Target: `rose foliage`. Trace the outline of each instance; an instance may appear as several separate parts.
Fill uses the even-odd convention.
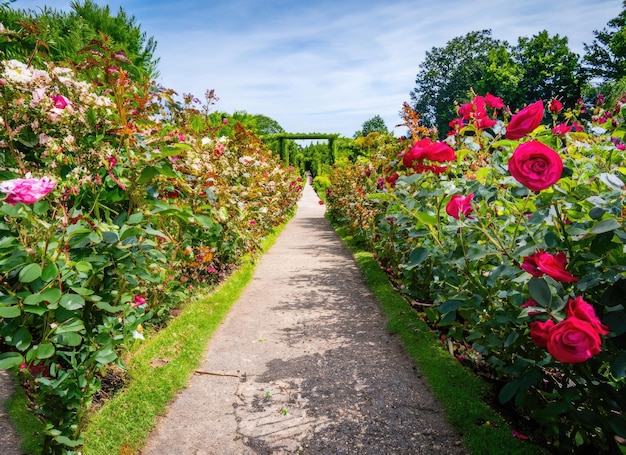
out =
[[[392,150],[382,149],[369,160],[334,169],[327,195],[328,215],[364,240],[393,279],[415,306],[422,308],[424,317],[452,342],[458,356],[469,367],[487,370],[498,386],[499,400],[516,409],[529,426],[532,438],[565,453],[619,453],[626,435],[626,397],[622,389],[626,380],[626,242],[625,222],[626,172],[624,145],[624,100],[610,108],[599,101],[572,111],[563,111],[558,100],[540,100],[511,116],[502,100],[487,93],[459,107],[459,118],[450,121],[451,132],[445,141],[435,142],[436,133],[419,126],[419,115],[404,109],[405,123],[411,134]],[[386,178],[394,174],[393,184]]]
[[[256,253],[259,241],[290,216],[303,188],[299,176],[268,151],[257,137],[237,124],[229,137],[219,135],[224,122],[212,126],[207,113],[215,95],[208,91],[205,104],[185,94],[183,104],[172,101],[173,93],[145,80],[121,53],[109,48],[107,42],[93,42],[85,60],[72,68],[49,64],[38,69],[16,60],[4,60],[0,66],[0,98],[2,122],[0,129],[0,331],[0,369],[17,369],[39,417],[46,425],[46,453],[72,453],[80,449],[85,414],[101,384],[102,373],[109,364],[121,365],[120,348],[146,336],[146,326],[165,323],[170,302],[163,299],[201,283],[215,283],[237,264],[243,255]]]

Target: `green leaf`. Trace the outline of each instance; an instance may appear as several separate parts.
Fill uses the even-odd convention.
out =
[[[84,261],[81,261],[76,263],[74,267],[78,272],[83,273],[90,273],[93,269],[92,265],[88,262]]]
[[[79,319],[75,318],[71,318],[61,324],[56,328],[55,333],[59,334],[63,333],[72,332],[78,332],[84,330],[85,328],[83,321]]]
[[[81,439],[74,440],[62,435],[59,435],[54,438],[59,444],[70,447],[78,447],[82,445],[84,441]]]
[[[607,209],[600,207],[593,207],[589,212],[589,214],[590,218],[595,219],[600,219],[607,211]]]
[[[31,263],[23,267],[20,271],[18,275],[19,281],[23,283],[29,283],[41,277],[42,273],[42,269],[39,265],[35,263]]]
[[[9,352],[0,354],[0,370],[7,370],[16,367],[20,365],[24,362],[24,358],[21,354],[13,352]]]
[[[447,313],[451,311],[454,311],[462,307],[466,304],[466,301],[464,300],[455,299],[451,299],[442,304],[439,308],[439,310],[443,315],[443,313]]]
[[[33,204],[33,212],[38,215],[44,214],[50,210],[50,205],[47,201],[43,200],[40,200]]]
[[[119,239],[118,234],[114,231],[103,231],[102,234],[103,238],[106,243],[112,244],[116,243]]]
[[[141,213],[135,213],[131,215],[125,223],[131,225],[138,224],[143,220],[143,214]]]
[[[15,333],[13,337],[13,344],[18,350],[23,351],[27,349],[31,345],[32,341],[32,337],[29,331],[25,328],[21,326]]]
[[[417,212],[416,211],[415,216],[419,222],[425,225],[434,225],[438,222],[436,217],[425,212]]]
[[[105,348],[101,350],[96,354],[96,361],[101,364],[107,364],[112,362],[118,358],[117,354],[110,348]]]
[[[51,343],[47,342],[43,342],[37,347],[36,352],[36,358],[40,359],[44,359],[49,358],[53,356],[55,352],[55,348],[54,347]]]
[[[56,334],[53,338],[56,344],[59,344],[65,346],[70,346],[74,347],[80,345],[82,341],[82,337],[79,333],[67,332],[69,333]]]
[[[500,391],[498,396],[500,403],[504,404],[511,400],[517,392],[519,388],[520,383],[519,379],[516,379],[504,385]]]
[[[549,308],[551,304],[552,300],[552,294],[551,290],[545,280],[538,278],[534,277],[529,280],[528,286],[529,292],[532,298],[541,306],[545,308]]]
[[[58,276],[59,272],[58,268],[55,263],[48,263],[44,268],[41,275],[41,279],[46,282],[48,282],[52,280]]]
[[[77,294],[73,294],[67,293],[69,294],[63,294],[60,299],[59,305],[64,308],[71,311],[80,309],[84,307],[85,302],[82,296]]]
[[[507,337],[504,343],[504,347],[506,348],[512,345],[519,337],[519,333],[515,331],[511,331]]]
[[[567,402],[557,402],[548,404],[545,408],[532,411],[532,415],[538,417],[551,417],[562,414],[566,412],[572,408],[571,404]]]
[[[21,310],[19,306],[13,306],[5,307],[7,306],[4,306],[0,307],[0,317],[3,318],[12,318],[19,317],[21,314]]]
[[[621,225],[613,218],[609,218],[611,219],[606,219],[601,221],[589,230],[589,233],[596,234],[600,234],[606,232],[612,231],[621,228]]]
[[[612,361],[610,366],[612,374],[618,378],[622,378],[626,377],[626,352],[622,352]]]
[[[421,247],[415,247],[411,252],[409,256],[409,263],[403,267],[407,270],[411,270],[415,267],[419,265],[427,258],[429,254],[429,249]]]
[[[144,185],[148,183],[152,180],[154,176],[158,174],[158,170],[155,168],[151,166],[146,166],[142,171],[138,181],[139,184]]]

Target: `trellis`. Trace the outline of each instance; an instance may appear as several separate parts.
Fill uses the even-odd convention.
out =
[[[341,136],[338,134],[308,133],[277,133],[277,134],[266,136],[262,139],[279,140],[279,152],[281,157],[286,164],[289,164],[289,155],[286,148],[286,140],[314,140],[319,139],[324,140],[328,140],[328,147],[331,163],[328,164],[333,164],[334,158],[334,154],[335,140]]]

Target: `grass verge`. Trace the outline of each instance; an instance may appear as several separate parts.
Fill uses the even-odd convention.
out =
[[[416,313],[402,297],[390,284],[386,274],[370,253],[363,250],[356,241],[341,228],[335,227],[336,231],[351,251],[364,275],[368,286],[378,299],[382,310],[388,318],[388,331],[398,335],[408,354],[414,361],[437,399],[444,407],[448,420],[457,432],[462,436],[465,448],[473,455],[526,455],[549,454],[545,449],[513,437],[512,429],[502,417],[487,404],[486,398],[490,392],[490,386],[465,368],[442,347],[436,336],[427,324],[417,317]]]

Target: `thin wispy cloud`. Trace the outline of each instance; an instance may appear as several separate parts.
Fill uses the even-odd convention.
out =
[[[163,0],[95,0],[100,5],[108,4],[115,14],[121,5],[128,14],[134,16],[148,36],[154,36],[158,43],[156,54],[160,58],[158,82],[181,93],[191,93],[201,98],[207,89],[215,89],[220,100],[214,108],[228,112],[239,110],[270,116],[290,132],[337,132],[350,137],[369,118],[379,114],[390,128],[400,122],[398,113],[415,84],[415,77],[426,52],[470,31],[491,29],[493,37],[514,44],[520,36],[531,36],[545,30],[554,35],[567,36],[572,50],[582,56],[584,43],[592,43],[594,30],[601,29],[622,10],[622,0],[528,0],[521,2],[494,0],[428,2],[415,0],[362,0],[301,2],[280,0],[181,0],[174,2]],[[13,6],[17,8],[34,8],[46,5],[69,11],[70,1],[18,0]]]

